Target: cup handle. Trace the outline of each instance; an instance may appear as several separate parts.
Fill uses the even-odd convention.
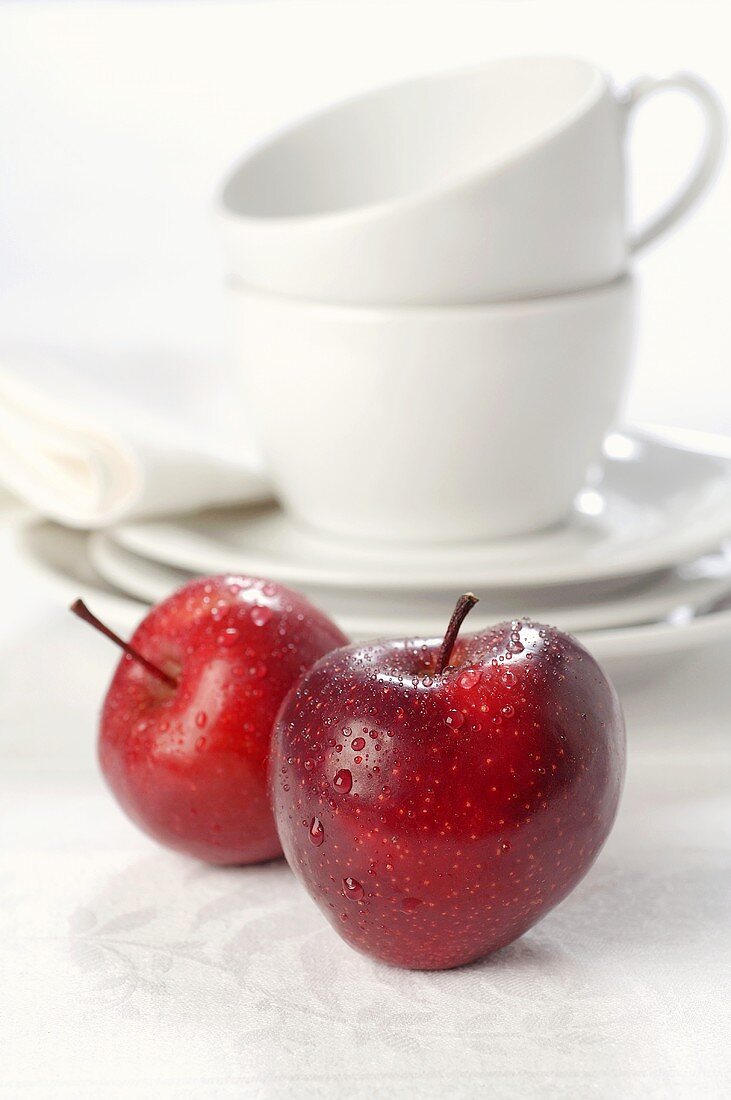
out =
[[[630,243],[630,251],[635,253],[664,233],[677,221],[686,214],[708,188],[721,161],[724,147],[725,122],[724,111],[718,98],[708,85],[694,75],[682,72],[660,79],[642,77],[630,87],[623,98],[627,117],[647,97],[667,89],[678,89],[686,92],[695,98],[700,105],[705,117],[705,137],[698,160],[685,185],[670,203],[643,228],[636,233]]]

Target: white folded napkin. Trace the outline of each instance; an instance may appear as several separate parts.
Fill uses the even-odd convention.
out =
[[[69,526],[97,529],[129,518],[193,510],[209,506],[261,500],[269,497],[269,486],[257,458],[232,452],[201,438],[197,432],[146,408],[139,398],[135,401],[99,389],[82,374],[51,362],[34,362],[0,368],[0,483],[35,510]]]

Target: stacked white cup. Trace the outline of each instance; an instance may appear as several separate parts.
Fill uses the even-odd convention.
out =
[[[350,100],[290,128],[244,159],[222,189],[220,207],[242,373],[262,450],[283,505],[301,521],[337,535],[384,541],[456,542],[528,533],[565,519],[607,432],[618,419],[631,361],[636,305],[630,257],[681,218],[705,190],[721,158],[724,119],[716,98],[698,78],[683,73],[663,80],[641,79],[619,97],[599,68],[574,58],[532,58],[495,61],[477,68],[409,81]],[[695,96],[707,120],[703,150],[679,196],[646,227],[632,236],[627,219],[627,121],[637,103],[669,87]]]

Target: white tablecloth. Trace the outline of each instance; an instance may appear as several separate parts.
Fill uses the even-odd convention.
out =
[[[483,1093],[491,1097],[719,1098],[728,1092],[731,781],[729,650],[706,654],[626,697],[630,749],[628,780],[617,826],[592,873],[569,899],[519,942],[478,965],[438,974],[401,972],[369,961],[343,945],[281,862],[249,870],[215,870],[157,848],[128,823],[104,789],[94,763],[95,710],[115,658],[112,648],[34,590],[20,563],[0,544],[4,617],[0,626],[0,728],[3,732],[0,771],[0,989],[0,1093],[9,1097],[196,1097],[469,1097]]]

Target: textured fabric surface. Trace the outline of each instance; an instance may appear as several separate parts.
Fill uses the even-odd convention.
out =
[[[1,881],[0,958],[3,992],[1,1088],[7,1096],[111,1097],[470,1096],[489,1090],[490,1097],[721,1097],[728,1083],[729,813],[730,745],[706,727],[686,739],[631,731],[627,789],[616,829],[592,872],[569,899],[519,942],[479,964],[447,973],[412,973],[391,969],[353,953],[331,930],[281,862],[244,870],[211,869],[158,848],[130,826],[108,796],[80,739],[72,759],[39,756],[33,744],[5,759],[0,774]]]

